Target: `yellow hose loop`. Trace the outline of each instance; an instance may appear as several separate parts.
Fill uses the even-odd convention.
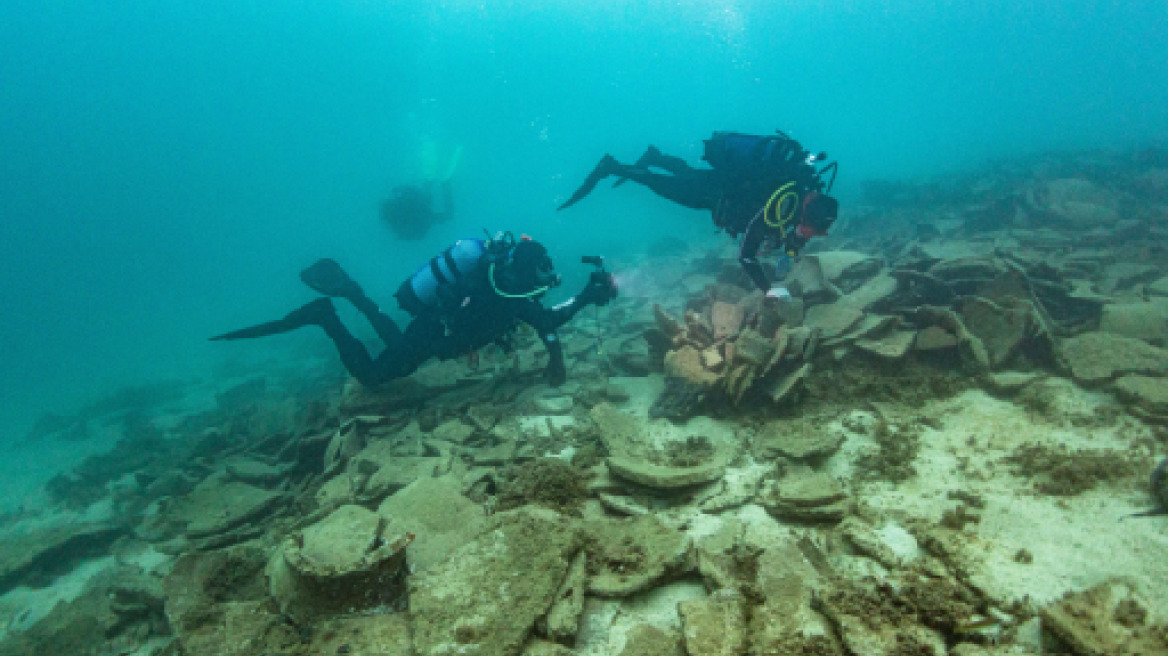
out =
[[[767,226],[774,228],[782,228],[794,217],[798,203],[798,193],[790,189],[795,186],[795,182],[788,182],[777,189],[771,196],[764,207],[763,218]],[[778,213],[783,203],[790,197],[794,197],[795,202],[791,202],[791,208],[786,216],[779,216]],[[773,214],[774,219],[770,218]],[[771,207],[775,208],[773,212]]]
[[[550,287],[546,286],[539,287],[528,293],[516,294],[509,294],[504,292],[499,289],[495,281],[495,263],[489,265],[488,275],[490,283],[494,292],[499,296],[505,298],[526,298],[534,296],[547,291]]]

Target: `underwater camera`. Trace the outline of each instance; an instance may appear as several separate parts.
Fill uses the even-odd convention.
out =
[[[607,287],[609,291],[609,296],[605,303],[617,297],[617,285],[613,275],[606,270],[603,256],[593,255],[590,256],[584,256],[580,259],[583,264],[596,266],[596,270],[590,274],[589,282],[593,285],[603,285]]]

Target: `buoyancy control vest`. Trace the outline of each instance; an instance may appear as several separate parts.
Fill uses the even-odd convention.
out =
[[[738,172],[759,177],[780,179],[784,182],[794,182],[800,192],[814,191],[829,193],[835,178],[836,163],[830,163],[817,171],[815,164],[827,160],[827,153],[813,154],[803,148],[800,143],[780,132],[775,135],[754,135],[732,132],[716,131],[710,139],[704,140],[704,153],[702,159],[718,170]],[[821,176],[830,170],[834,172],[831,181],[825,184]]]
[[[440,312],[450,309],[473,290],[476,284],[476,269],[481,269],[488,251],[486,242],[476,239],[462,239],[422,266],[400,286],[395,295],[401,308],[415,316],[430,312]]]

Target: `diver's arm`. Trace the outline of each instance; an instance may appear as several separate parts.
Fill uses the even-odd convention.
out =
[[[613,276],[607,272],[599,271],[592,274],[587,285],[575,296],[551,308],[545,308],[535,298],[528,298],[515,307],[514,316],[521,321],[530,325],[542,336],[553,332],[573,318],[586,305],[605,305],[617,297],[618,290]]]
[[[551,308],[545,308],[536,300],[528,299],[517,305],[516,317],[534,328],[547,349],[549,356],[549,363],[546,371],[550,385],[561,385],[566,379],[566,375],[561,344],[555,331],[574,317],[581,309],[590,304],[601,305],[606,304],[616,296],[616,287],[610,276],[594,274],[593,278],[581,293]]]
[[[516,315],[518,319],[532,327],[546,344],[548,335],[554,335],[555,331],[570,320],[587,304],[577,296],[569,299],[551,308],[545,308],[538,301],[531,299],[526,299],[518,305]]]
[[[545,308],[533,299],[526,299],[517,305],[517,318],[531,326],[537,333],[548,352],[549,360],[545,371],[549,385],[557,386],[562,384],[567,380],[562,346],[555,331],[573,317],[586,304],[579,301],[577,297],[573,298],[550,309]]]
[[[765,292],[770,289],[770,282],[763,267],[757,258],[757,254],[761,247],[766,235],[766,228],[759,219],[755,218],[749,225],[742,237],[739,254],[739,262],[757,288]]]
[[[548,383],[553,386],[558,386],[566,382],[567,375],[562,346],[555,332],[539,335],[547,351],[549,356],[549,360],[545,372]]]

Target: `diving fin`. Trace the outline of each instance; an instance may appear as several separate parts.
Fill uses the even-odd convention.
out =
[[[363,291],[357,283],[351,279],[336,261],[328,258],[323,258],[301,271],[300,278],[305,284],[322,295],[343,298],[353,298],[363,296]]]
[[[209,341],[225,341],[263,337],[288,332],[309,325],[324,325],[326,321],[338,319],[334,307],[330,298],[319,298],[287,314],[284,318],[259,324],[211,337]]]
[[[650,145],[637,161],[633,164],[631,168],[646,172],[649,172],[649,168],[657,158],[661,155],[661,151],[657,147]],[[628,181],[629,177],[621,177],[612,184],[613,188],[619,187]]]
[[[606,154],[589,175],[584,182],[565,203],[559,206],[558,210],[562,210],[572,206],[590,194],[601,180],[610,175],[616,174],[619,169],[622,168],[615,158],[610,155]]]

